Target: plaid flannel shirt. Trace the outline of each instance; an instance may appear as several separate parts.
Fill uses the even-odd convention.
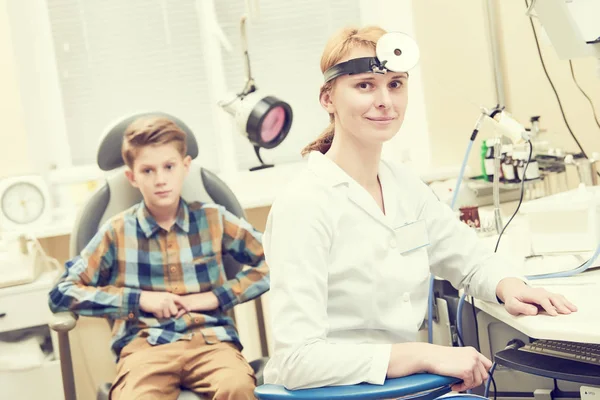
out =
[[[202,334],[208,343],[229,341],[241,346],[233,321],[225,312],[238,304],[260,296],[269,289],[269,274],[262,247],[262,235],[244,220],[238,218],[219,205],[200,203],[187,203],[181,199],[175,223],[169,232],[160,227],[142,202],[114,217],[104,225],[80,254],[66,263],[66,270],[49,295],[49,305],[53,312],[72,311],[80,315],[107,317],[114,321],[111,347],[117,357],[123,347],[136,337],[145,337],[153,345],[188,339],[195,334]],[[179,319],[171,318],[158,319],[138,308],[141,291],[169,292],[181,295],[212,291],[220,302],[217,310],[206,312],[189,312]],[[239,272],[234,279],[227,280],[223,264],[223,254],[230,254],[239,262],[251,267]]]

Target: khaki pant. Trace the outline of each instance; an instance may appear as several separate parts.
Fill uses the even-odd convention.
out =
[[[123,348],[117,367],[117,376],[112,386],[109,398],[115,400],[177,399],[182,387],[213,399],[224,400],[236,400],[255,399],[253,392],[256,384],[253,370],[234,344],[226,342],[214,344],[206,344],[201,334],[195,334],[191,340],[182,340],[172,343],[153,346],[144,338],[136,338]]]

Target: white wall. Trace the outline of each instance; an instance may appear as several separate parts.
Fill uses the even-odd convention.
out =
[[[31,0],[27,1],[11,0],[3,0],[7,5],[6,9],[9,20],[13,22],[11,27],[14,53],[13,61],[18,71],[15,80],[18,84],[25,117],[24,126],[32,145],[28,150],[35,170],[41,173],[53,167],[66,167],[71,164],[70,159],[69,149],[64,146],[57,145],[58,139],[66,137],[66,129],[62,101],[51,33],[47,11],[46,0]]]
[[[16,67],[9,19],[7,12],[7,0],[0,0],[0,118],[2,122],[0,130],[0,168],[0,178],[11,175],[30,173],[33,169],[29,149],[21,100],[21,96],[17,79],[18,72]]]

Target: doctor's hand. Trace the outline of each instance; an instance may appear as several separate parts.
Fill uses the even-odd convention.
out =
[[[452,386],[453,391],[461,392],[473,388],[478,387],[488,379],[488,372],[492,365],[491,361],[480,353],[474,347],[451,347],[433,345],[430,351],[425,355],[426,371],[430,373],[462,379],[462,382]]]
[[[492,365],[491,361],[471,347],[450,347],[418,342],[393,343],[387,373],[388,378],[401,377],[424,372],[457,378],[463,381],[452,386],[453,391],[464,391],[478,386],[488,379],[488,372]]]
[[[568,314],[577,311],[577,307],[560,294],[549,292],[542,288],[535,288],[527,285],[519,279],[515,278],[505,278],[498,283],[496,290],[496,294],[500,300],[504,303],[506,310],[513,315],[537,315],[540,310],[545,310],[549,315],[556,316],[560,314]]]

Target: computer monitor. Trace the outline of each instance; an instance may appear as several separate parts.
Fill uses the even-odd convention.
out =
[[[598,20],[600,16],[600,0],[532,0],[534,13],[538,18],[560,59],[570,59],[584,57],[595,57],[600,59],[600,24]]]

